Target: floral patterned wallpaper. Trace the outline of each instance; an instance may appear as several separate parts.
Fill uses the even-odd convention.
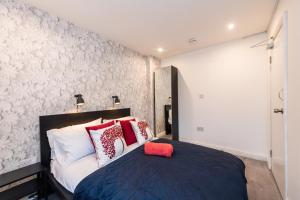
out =
[[[39,116],[53,114],[75,112],[75,101],[74,94],[81,93],[86,103],[80,111],[88,111],[108,109],[112,106],[111,95],[119,95],[121,102],[120,107],[130,107],[134,115],[152,122],[152,99],[151,95],[152,73],[153,69],[159,67],[160,61],[152,57],[147,57],[129,49],[115,42],[103,38],[95,33],[90,32],[64,20],[50,15],[21,1],[15,0],[0,0],[0,174],[39,161],[40,157],[39,148]]]

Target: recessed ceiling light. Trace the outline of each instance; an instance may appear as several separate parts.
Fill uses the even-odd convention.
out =
[[[235,24],[233,23],[229,23],[227,26],[228,30],[233,30],[235,28]]]
[[[164,52],[164,49],[162,48],[157,48],[157,51],[160,53]]]

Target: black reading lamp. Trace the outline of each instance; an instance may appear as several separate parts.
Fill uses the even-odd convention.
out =
[[[82,98],[82,94],[76,94],[78,95],[74,95],[74,96],[76,99],[77,113],[78,111],[79,106],[82,106],[84,103],[84,99]]]
[[[120,100],[118,96],[112,96],[113,102],[113,107],[114,109],[115,105],[120,104]]]

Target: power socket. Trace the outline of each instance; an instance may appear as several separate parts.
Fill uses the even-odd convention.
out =
[[[204,99],[205,97],[205,95],[204,94],[200,94],[198,95],[199,99]]]
[[[197,126],[196,129],[198,132],[204,132],[204,127]]]

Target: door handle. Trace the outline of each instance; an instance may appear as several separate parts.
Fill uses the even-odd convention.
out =
[[[274,109],[274,113],[279,113],[283,114],[284,112],[283,108],[280,109],[276,108]]]

